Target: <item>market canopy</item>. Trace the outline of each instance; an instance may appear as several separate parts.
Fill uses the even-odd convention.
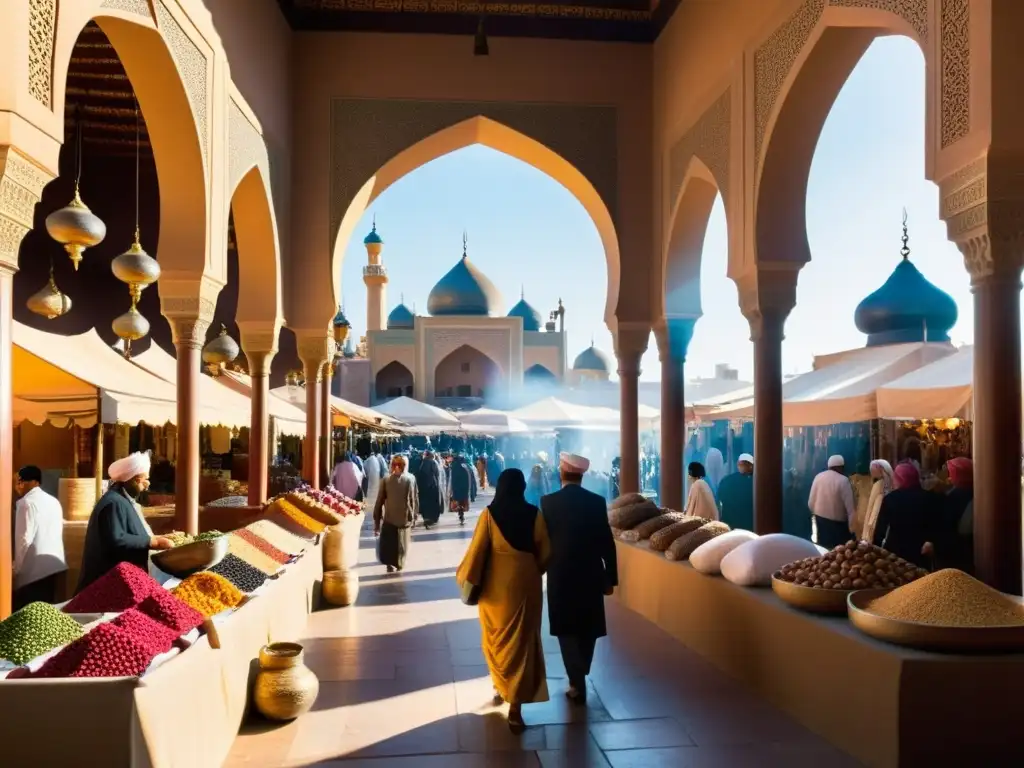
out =
[[[933,362],[894,380],[879,388],[877,395],[879,418],[916,420],[957,417],[971,418],[973,387],[973,346],[962,346],[953,354]]]
[[[363,407],[331,394],[332,422],[334,426],[349,427],[353,423],[384,432],[402,432],[404,425],[393,419],[370,408]],[[272,395],[300,409],[304,415],[306,406],[306,390],[304,386],[294,385],[285,385],[271,390]],[[231,376],[237,377],[245,375],[231,372]]]
[[[486,408],[480,408],[475,410],[459,414],[462,431],[471,434],[499,435],[522,434],[529,433],[531,430],[529,426],[507,412]]]
[[[415,431],[458,431],[461,425],[459,419],[447,411],[405,396],[401,396],[375,406],[371,409],[392,419],[400,421],[413,427]]]
[[[612,425],[618,425],[618,412],[610,408],[578,405],[564,401],[554,397],[548,397],[510,412],[512,417],[525,423],[532,428],[544,428],[551,429],[597,423]]]

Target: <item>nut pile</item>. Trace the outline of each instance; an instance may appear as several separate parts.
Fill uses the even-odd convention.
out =
[[[163,588],[144,571],[130,563],[122,562],[85,588],[64,607],[63,611],[70,614],[87,613],[121,612],[135,606],[155,591]]]
[[[31,677],[138,677],[146,670],[154,656],[127,632],[109,622],[98,624],[85,635],[64,648],[48,660]]]
[[[235,555],[229,553],[216,565],[210,568],[209,572],[222,576],[243,592],[252,593],[266,582],[267,575]]]
[[[276,574],[281,568],[280,564],[240,536],[232,533],[228,538],[228,552],[242,560],[266,575]]]
[[[52,605],[42,602],[33,602],[15,612],[0,624],[0,657],[18,665],[24,664],[41,655],[75,640],[82,636],[83,632],[80,624],[70,616],[61,612]]]
[[[202,571],[188,577],[172,590],[173,595],[200,613],[207,619],[239,604],[243,598],[242,593],[229,581],[220,575],[209,571]]]
[[[282,564],[288,563],[291,558],[287,553],[276,547],[262,537],[247,528],[244,528],[234,532],[235,535],[247,542],[264,554],[271,558],[275,563]]]
[[[955,569],[942,569],[873,600],[866,606],[870,612],[891,619],[948,627],[987,627],[1024,626],[1024,606],[967,574]]]
[[[202,624],[204,616],[194,608],[188,605],[168,590],[160,589],[141,602],[138,607],[139,611],[169,627],[179,637],[183,635]]]
[[[850,541],[821,556],[803,559],[783,566],[780,573],[781,580],[812,588],[851,590],[900,587],[926,575],[927,571],[879,547],[863,542]]]
[[[112,624],[121,629],[135,640],[149,653],[155,656],[165,653],[170,650],[173,643],[179,636],[172,629],[137,609],[129,609],[113,620]]]
[[[264,539],[274,546],[290,555],[296,555],[304,551],[308,546],[308,542],[268,519],[257,521],[245,527],[256,535]]]

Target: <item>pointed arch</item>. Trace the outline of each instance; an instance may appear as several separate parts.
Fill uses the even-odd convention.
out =
[[[241,178],[231,197],[231,206],[239,260],[239,290],[236,320],[239,324],[247,323],[270,324],[276,329],[283,319],[282,286],[278,232],[268,185],[259,166],[254,164]]]
[[[333,284],[337,292],[340,286],[345,247],[353,235],[355,227],[371,203],[395,182],[420,167],[442,156],[475,144],[481,144],[527,163],[563,185],[580,203],[589,214],[597,229],[605,251],[608,279],[605,312],[606,323],[612,324],[618,299],[620,276],[620,249],[612,215],[601,196],[587,177],[566,159],[535,139],[496,121],[480,115],[452,125],[425,138],[406,148],[390,159],[368,180],[354,197],[333,236],[332,265]]]
[[[554,384],[557,380],[556,375],[544,365],[538,363],[531,366],[524,371],[524,380],[535,383],[549,383]]]
[[[501,366],[490,356],[470,344],[464,344],[449,353],[436,364],[432,373],[434,384],[434,397],[480,398],[485,399],[500,394],[506,394],[508,389]]]
[[[413,373],[401,362],[393,360],[379,370],[374,377],[374,392],[377,402],[401,396],[412,396],[415,384]]]

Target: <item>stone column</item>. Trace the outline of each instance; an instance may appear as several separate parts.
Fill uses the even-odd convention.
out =
[[[19,252],[23,238],[32,228],[36,203],[40,200],[43,188],[54,176],[9,145],[0,145],[0,621],[11,613],[13,586],[12,554],[13,548],[12,494],[13,490],[12,355],[13,280],[18,267]]]
[[[620,466],[619,489],[620,494],[640,492],[639,455],[638,379],[641,372],[640,363],[650,335],[650,327],[645,324],[630,324],[620,323],[616,335],[616,352],[620,385]]]
[[[325,485],[329,484],[334,465],[333,448],[333,412],[330,399],[333,370],[333,359],[329,359],[324,365],[321,387],[321,406],[322,458],[322,478]]]
[[[204,318],[171,317],[171,325],[177,360],[177,455],[175,469],[175,527],[192,535],[199,534],[199,488],[201,469],[200,444],[199,395],[199,378],[202,374],[201,352],[211,320]]]
[[[661,365],[661,411],[660,415],[661,437],[660,480],[659,500],[661,505],[676,510],[683,509],[684,468],[683,464],[685,429],[685,358],[697,318],[680,318],[666,318],[665,324],[655,328]]]
[[[240,328],[242,347],[246,356],[251,382],[251,411],[249,445],[249,457],[248,502],[250,506],[261,506],[267,502],[271,451],[269,421],[269,379],[273,360],[277,352],[278,329],[274,328],[269,331],[254,331],[244,326]]]
[[[331,346],[333,340],[326,331],[301,334],[297,331],[298,353],[303,365],[305,384],[306,408],[306,435],[303,445],[302,476],[313,488],[320,489],[322,427],[323,423],[322,406],[322,397],[323,369],[333,350]]]

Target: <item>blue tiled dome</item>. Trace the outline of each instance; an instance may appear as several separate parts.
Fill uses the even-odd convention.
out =
[[[867,346],[874,346],[925,341],[934,342],[948,342],[950,330],[958,320],[958,310],[955,301],[947,294],[927,280],[908,258],[909,251],[904,245],[903,258],[883,285],[860,303],[855,312],[855,326],[868,336]]]
[[[351,326],[344,313],[343,308],[339,306],[338,311],[333,320],[333,326],[336,327],[351,327]]]
[[[370,233],[364,238],[364,245],[377,244],[383,244],[383,241],[381,237],[377,232],[374,223]]]
[[[587,371],[607,373],[611,373],[611,366],[609,358],[592,344],[589,348],[586,349],[577,356],[573,364],[573,370],[578,371]]]
[[[503,302],[500,292],[490,280],[470,262],[464,250],[462,258],[433,288],[428,297],[428,312],[434,316],[496,316],[500,313]]]
[[[414,329],[415,317],[411,310],[403,303],[399,303],[390,313],[387,320],[387,330]]]
[[[509,311],[508,317],[521,317],[523,324],[523,330],[527,332],[535,332],[540,331],[542,324],[542,315],[525,300],[525,298],[521,298],[519,302]]]

